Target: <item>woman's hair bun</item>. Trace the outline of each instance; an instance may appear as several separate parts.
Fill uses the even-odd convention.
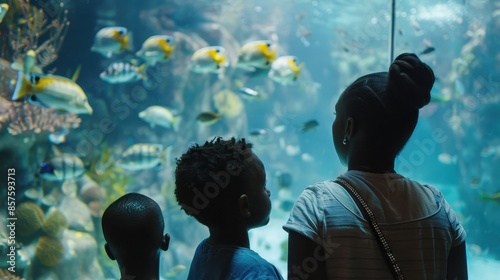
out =
[[[431,68],[420,60],[415,54],[407,53],[403,53],[396,58],[390,67],[388,77],[389,93],[399,104],[409,106],[418,109],[422,108],[430,102],[430,92],[433,86],[435,79],[434,74]]]

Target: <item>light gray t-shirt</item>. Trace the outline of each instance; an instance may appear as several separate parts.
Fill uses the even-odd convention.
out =
[[[451,248],[465,241],[466,233],[458,221],[454,212],[437,188],[419,183],[394,173],[382,174],[350,170],[339,177],[350,183],[367,203],[373,212],[383,232],[406,279],[446,279],[447,259]],[[331,181],[324,181],[307,187],[299,197],[292,208],[289,220],[283,228],[288,232],[295,231],[313,240],[325,250],[328,279],[392,279],[392,275],[370,226],[354,200],[345,188]]]

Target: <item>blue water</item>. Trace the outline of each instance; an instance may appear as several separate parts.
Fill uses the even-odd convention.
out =
[[[207,234],[206,229],[191,219],[186,218],[167,189],[172,183],[174,160],[193,143],[201,143],[216,136],[249,138],[266,167],[267,184],[272,193],[273,207],[270,225],[251,231],[251,247],[286,274],[286,263],[282,256],[281,244],[288,237],[281,228],[289,214],[279,208],[279,188],[274,174],[281,171],[293,174],[289,197],[297,197],[308,184],[333,178],[344,172],[333,147],[331,129],[335,104],[340,93],[357,77],[372,72],[387,71],[389,64],[390,1],[223,0],[211,1],[156,0],[146,1],[53,0],[49,1],[33,1],[32,6],[44,10],[47,20],[61,19],[67,8],[67,18],[71,23],[54,60],[43,68],[44,72],[69,77],[81,66],[77,82],[85,92],[94,111],[92,115],[78,115],[81,120],[77,128],[71,128],[64,143],[56,145],[48,141],[48,128],[39,133],[31,130],[15,135],[6,129],[13,120],[6,110],[10,103],[4,103],[0,109],[0,150],[3,168],[14,166],[19,170],[18,189],[22,193],[37,182],[33,175],[43,160],[54,156],[53,145],[63,152],[73,153],[84,161],[87,174],[91,173],[102,155],[111,155],[112,161],[134,143],[158,143],[172,147],[171,158],[163,168],[132,173],[124,172],[112,174],[120,184],[101,186],[107,193],[97,211],[101,211],[123,191],[143,192],[154,198],[165,211],[167,230],[177,242],[163,257],[161,272],[165,279],[170,267],[177,265],[188,267],[195,247]],[[419,57],[433,68],[437,78],[433,94],[448,97],[445,101],[433,101],[421,111],[417,129],[396,161],[396,170],[407,177],[436,186],[442,191],[467,231],[469,279],[495,279],[500,268],[500,242],[498,238],[500,206],[499,200],[483,198],[500,192],[500,57],[500,7],[497,1],[481,0],[463,1],[397,0],[394,46],[394,53],[411,52],[419,54],[428,47],[434,47],[435,51]],[[266,39],[278,45],[278,55],[296,55],[303,64],[299,79],[291,85],[281,85],[267,78],[266,74],[249,74],[230,65],[224,75],[191,73],[189,69],[192,53],[201,47],[218,45],[225,46],[230,63],[234,63],[239,49],[245,42]],[[160,34],[173,35],[178,43],[171,59],[155,68],[148,68],[149,86],[140,82],[117,85],[107,84],[98,75],[116,59],[132,58],[146,38]],[[5,61],[0,64],[0,91],[3,98],[10,99],[17,74],[8,68],[11,60],[26,54],[13,51],[10,29],[27,26],[12,0],[8,2],[12,8],[0,26],[0,53]],[[108,58],[90,50],[97,30],[112,25],[124,26],[133,33],[133,50]],[[203,111],[229,110],[232,106],[217,109],[212,98],[224,90],[233,91],[243,108],[235,116],[223,115],[220,121],[210,127],[200,126],[194,118]],[[184,120],[178,131],[150,125],[138,117],[139,112],[152,105],[166,106],[180,114]],[[242,86],[257,90],[266,96],[260,100],[244,100],[237,91]],[[100,251],[100,263],[107,278],[117,274],[115,263],[104,262],[105,256]],[[316,129],[301,134],[300,127],[311,119],[320,123]],[[43,119],[42,116],[26,116],[18,111],[18,121]],[[249,132],[264,128],[268,133],[263,137],[252,137]],[[181,269],[171,279],[184,279],[187,272]],[[38,41],[38,47],[52,35],[48,33]],[[102,236],[96,233],[96,243],[102,245]],[[112,130],[105,130],[106,124],[112,124]],[[1,201],[7,194],[0,192]]]

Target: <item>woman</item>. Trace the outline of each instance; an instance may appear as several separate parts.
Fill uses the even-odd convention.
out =
[[[418,110],[430,102],[430,91],[434,82],[434,72],[414,54],[400,54],[392,64],[388,72],[374,73],[359,78],[342,93],[335,107],[336,115],[332,128],[334,146],[341,162],[348,167],[348,171],[340,176],[340,180],[320,182],[307,187],[295,203],[284,229],[289,233],[288,279],[390,279],[394,277],[385,251],[379,244],[379,239],[372,228],[364,208],[358,207],[359,201],[346,185],[351,185],[372,211],[405,279],[467,279],[467,270],[465,248],[465,231],[458,221],[453,211],[439,190],[432,186],[424,185],[398,174],[394,169],[395,159],[414,131],[418,118]]]

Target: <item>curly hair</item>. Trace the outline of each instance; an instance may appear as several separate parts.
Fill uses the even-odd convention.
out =
[[[233,137],[229,140],[224,140],[219,136],[201,146],[196,144],[188,149],[177,161],[175,173],[175,193],[178,203],[187,214],[195,217],[201,223],[208,226],[221,226],[233,221],[236,217],[232,210],[237,203],[237,199],[243,192],[243,183],[242,179],[246,162],[252,155],[252,144],[246,142],[244,138],[237,140]]]

